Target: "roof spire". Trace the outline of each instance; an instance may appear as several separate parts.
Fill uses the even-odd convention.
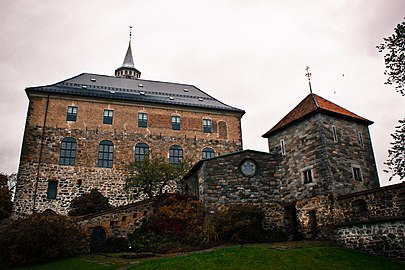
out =
[[[132,26],[129,26],[130,30],[129,37],[129,43],[128,47],[123,63],[121,67],[115,70],[115,76],[118,77],[136,79],[140,78],[141,72],[139,71],[135,68],[132,53],[131,47],[132,31]]]

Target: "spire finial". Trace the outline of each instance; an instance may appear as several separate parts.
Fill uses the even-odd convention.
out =
[[[131,42],[132,34],[132,26],[129,26],[130,30],[129,38],[129,42]]]
[[[309,68],[311,67],[308,66],[304,69],[306,70],[306,74],[305,75],[308,79],[310,91],[311,95],[312,93],[312,88],[310,78],[312,74],[309,72]]]

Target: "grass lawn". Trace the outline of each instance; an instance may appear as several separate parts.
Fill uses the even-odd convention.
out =
[[[128,260],[119,258],[116,256],[107,256],[100,255],[84,256],[23,269],[43,270],[46,269],[72,269],[76,270],[85,269],[95,270],[102,269],[127,269],[131,270],[146,269],[185,269],[189,270],[196,269],[230,269],[234,270],[239,269],[252,269],[256,270],[265,269],[279,270],[304,269],[340,269],[344,270],[357,269],[363,269],[367,270],[382,269],[386,270],[393,269],[405,269],[405,264],[403,263],[380,257],[372,256],[364,253],[328,245],[316,245],[303,243],[305,245],[289,247],[283,246],[283,248],[271,248],[269,244],[248,245],[242,248],[237,246],[216,249],[204,252],[197,252],[185,255],[136,260]]]

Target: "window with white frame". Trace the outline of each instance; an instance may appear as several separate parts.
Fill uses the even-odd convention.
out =
[[[171,117],[172,121],[172,130],[180,130],[180,116],[173,116]]]
[[[283,139],[281,141],[280,139],[280,143],[281,153],[283,155],[285,155],[285,143]]]
[[[364,140],[363,133],[362,132],[358,132],[358,134],[359,144],[362,146],[360,147],[364,147]]]
[[[312,171],[311,169],[307,169],[302,171],[302,175],[304,184],[312,183],[313,182],[313,178]]]
[[[338,138],[336,128],[333,124],[332,126],[332,130],[333,140],[334,142],[338,142]]]
[[[206,133],[211,133],[212,131],[212,123],[211,119],[203,119],[203,132]]]
[[[362,175],[360,167],[354,166],[353,165],[352,170],[354,180],[361,181],[362,181]]]

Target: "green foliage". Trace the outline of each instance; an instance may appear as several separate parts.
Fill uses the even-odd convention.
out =
[[[218,212],[215,216],[214,219],[218,233],[219,239],[228,242],[236,242],[241,240],[245,242],[258,242],[263,239],[263,235],[266,233],[262,226],[265,216],[264,212],[257,206],[239,204],[237,205],[233,205],[226,209]]]
[[[14,220],[10,219],[0,225],[0,266],[21,265],[35,264],[49,261],[54,259],[68,257],[74,255],[83,244],[80,239],[82,239],[79,229],[76,224],[71,218],[62,216],[54,215],[34,214],[23,218]]]
[[[130,172],[129,176],[126,180],[126,189],[131,193],[134,198],[138,198],[141,196],[145,196],[149,198],[163,194],[164,189],[170,186],[174,186],[177,191],[181,192],[184,190],[183,186],[184,184],[182,178],[191,168],[192,164],[189,158],[184,159],[178,164],[169,164],[165,158],[161,156],[158,156],[153,158],[146,158],[140,161],[136,161],[130,165]]]
[[[394,141],[390,143],[392,148],[388,150],[389,154],[388,160],[384,163],[388,166],[388,170],[385,170],[385,172],[391,172],[392,174],[390,180],[395,176],[399,176],[401,180],[405,180],[405,117],[403,120],[399,120],[399,125],[394,128],[396,128],[395,132],[391,135]]]
[[[77,216],[101,212],[109,209],[112,207],[109,203],[109,199],[101,194],[97,189],[93,189],[88,193],[86,193],[72,200],[70,206],[71,210],[68,212],[69,216]]]
[[[164,195],[158,206],[156,213],[145,220],[141,228],[135,230],[130,237],[131,249],[136,252],[156,252],[161,253],[174,252],[192,249],[194,247],[202,245],[201,234],[205,217],[205,211],[203,205],[191,197],[183,195],[172,195]]]
[[[128,241],[126,238],[120,237],[110,237],[106,239],[105,246],[103,252],[111,253],[124,252],[128,251],[129,245],[128,246]]]
[[[9,177],[6,175],[2,173],[0,173],[0,221],[4,219],[9,217],[11,215],[12,207],[12,200],[11,202],[12,195],[10,190],[8,186]]]
[[[386,84],[394,84],[397,91],[398,92],[405,96],[405,21],[398,24],[394,30],[394,34],[388,38],[384,38],[384,42],[378,46],[379,52],[387,52],[384,56],[385,63],[386,69],[384,74],[388,76]]]

